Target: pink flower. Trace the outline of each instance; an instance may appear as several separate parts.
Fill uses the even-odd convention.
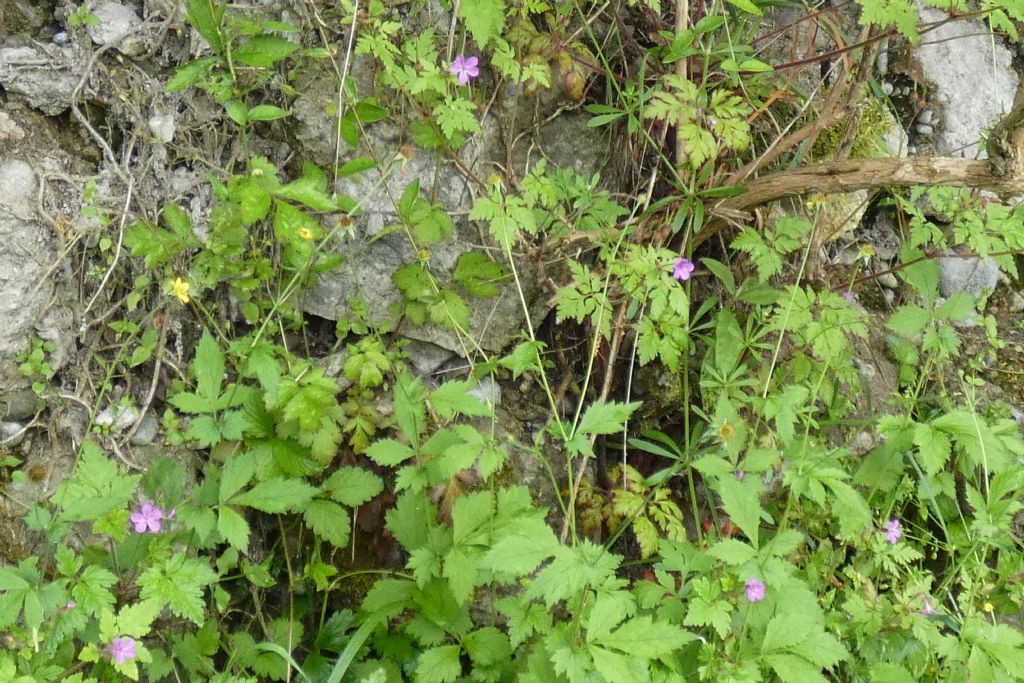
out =
[[[145,502],[135,511],[130,516],[130,520],[134,526],[134,530],[138,533],[144,533],[149,532],[158,533],[162,531],[162,521],[165,515],[160,508],[149,502]]]
[[[113,639],[109,647],[109,653],[117,665],[122,664],[135,658],[136,656],[136,643],[134,638],[118,636]]]
[[[747,581],[745,589],[747,601],[752,603],[764,600],[766,588],[765,584],[755,578],[753,578]]]
[[[856,302],[856,298],[853,292],[849,290],[843,293],[843,298],[852,304]]]
[[[898,519],[892,518],[885,524],[885,537],[887,542],[891,544],[896,544],[902,535],[901,525]]]
[[[736,470],[734,473],[735,478],[739,481],[743,481],[745,477],[745,471],[743,470]]]
[[[937,611],[932,604],[931,599],[927,596],[923,598],[923,606],[920,612],[921,615],[928,616],[933,615],[937,613]]]
[[[477,56],[473,55],[468,56],[462,55],[457,55],[449,69],[449,70],[458,80],[460,84],[467,85],[469,81],[479,76],[479,60]]]
[[[695,265],[686,258],[682,258],[675,263],[672,276],[680,282],[684,282],[688,280],[695,269]]]

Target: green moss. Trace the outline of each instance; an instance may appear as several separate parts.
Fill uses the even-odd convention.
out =
[[[846,118],[819,134],[811,150],[811,157],[817,161],[833,158],[846,135],[847,127],[852,120],[859,128],[853,137],[849,158],[869,158],[887,152],[882,137],[892,130],[895,120],[883,101],[876,98],[867,98],[861,102],[859,116]]]

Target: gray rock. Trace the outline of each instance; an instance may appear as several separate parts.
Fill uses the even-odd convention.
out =
[[[50,116],[56,116],[67,110],[71,105],[72,94],[80,79],[84,63],[74,51],[54,49],[47,51],[34,47],[22,46],[16,47],[0,48],[0,85],[7,91],[24,97],[31,106]]]
[[[940,278],[939,287],[940,295],[947,298],[958,292],[965,292],[976,299],[994,290],[1000,280],[1000,271],[998,266],[992,259],[981,259],[974,257],[946,257],[937,260]]]
[[[889,289],[896,289],[899,287],[899,283],[894,273],[890,272],[883,272],[876,277],[877,281],[882,286]]]
[[[88,25],[87,30],[88,34],[95,44],[102,46],[112,44],[119,50],[129,56],[137,56],[143,52],[145,48],[143,41],[137,36],[132,35],[140,24],[141,20],[133,10],[123,5],[111,2],[98,5],[91,12],[98,18],[100,23],[96,25]]]
[[[114,405],[109,405],[96,415],[94,422],[97,426],[104,427],[110,427],[112,430],[120,432],[130,428],[134,423],[137,418],[139,413],[138,409],[132,406]]]
[[[915,126],[915,130],[918,134],[923,135],[930,135],[934,134],[934,126],[927,124],[920,123]]]
[[[501,404],[501,386],[489,375],[481,378],[475,387],[466,392],[471,395],[494,408]]]
[[[149,119],[148,123],[151,133],[162,142],[166,144],[173,140],[176,130],[176,125],[174,112],[164,112],[156,113]]]
[[[885,81],[887,82],[882,83],[882,89],[886,96],[891,96],[894,91],[894,87],[891,82]]]
[[[916,119],[918,124],[930,125],[932,123],[934,114],[932,110],[926,108],[919,113]]]
[[[1014,291],[1012,297],[1010,308],[1010,312],[1017,313],[1024,312],[1024,296],[1019,292]]]
[[[36,398],[28,387],[30,382],[18,372],[16,357],[27,350],[38,326],[45,320],[54,288],[42,279],[55,257],[48,238],[48,230],[35,220],[35,199],[38,194],[38,179],[32,167],[23,160],[0,156],[0,240],[0,286],[5,294],[0,300],[0,417],[12,420],[25,419],[34,414]]]
[[[2,421],[0,424],[0,447],[5,447],[9,448],[19,445],[24,439],[27,431],[26,426],[20,422]]]
[[[151,412],[147,412],[143,417],[134,433],[130,436],[130,443],[137,446],[150,444],[156,441],[159,431],[159,421]]]
[[[18,125],[16,121],[5,112],[0,111],[0,142],[16,142],[24,138],[26,134],[23,128]]]
[[[978,155],[978,144],[986,130],[1011,109],[1018,79],[1011,66],[1012,54],[997,41],[993,43],[987,26],[980,21],[966,20],[948,22],[946,13],[932,8],[919,8],[922,21],[935,25],[926,38],[914,52],[926,79],[934,85],[929,95],[938,102],[943,115],[934,143],[937,153],[962,155],[969,158],[983,158],[984,154]],[[969,84],[969,92],[965,92],[965,84]]]
[[[446,348],[427,342],[415,340],[410,340],[403,348],[416,373],[423,377],[430,377],[449,361],[458,355]]]

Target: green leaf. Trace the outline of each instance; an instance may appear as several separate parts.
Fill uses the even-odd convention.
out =
[[[231,546],[239,550],[243,553],[248,554],[248,548],[250,528],[245,519],[235,510],[226,506],[222,506],[218,509],[217,524],[217,530],[221,537]]]
[[[468,633],[463,639],[462,643],[475,666],[488,667],[505,663],[511,660],[512,652],[508,637],[498,629],[494,627],[485,627]]]
[[[729,3],[743,11],[760,17],[763,14],[760,8],[755,5],[751,0],[727,0]]]
[[[493,261],[483,253],[476,251],[468,251],[460,255],[453,273],[453,279],[463,285],[468,293],[473,296],[487,298],[496,296],[500,292],[499,284],[508,280],[510,276],[505,267]]]
[[[137,583],[141,590],[141,598],[145,601],[152,601],[157,612],[166,607],[175,615],[190,620],[198,626],[202,626],[204,621],[204,606],[203,595],[206,587],[216,581],[217,575],[208,565],[199,559],[186,557],[183,552],[179,552],[159,564],[152,566],[139,576]]]
[[[673,624],[660,621],[656,622],[649,616],[642,616],[627,621],[610,634],[595,641],[604,646],[648,659],[653,659],[666,656],[678,650],[687,643],[696,640],[696,636]]]
[[[761,486],[760,481],[753,476],[740,481],[731,475],[726,475],[718,481],[718,492],[721,497],[723,508],[730,518],[750,539],[754,548],[759,547],[759,532],[761,512],[760,500]]]
[[[863,25],[874,24],[882,28],[893,26],[914,46],[919,42],[919,34],[917,25],[918,15],[912,3],[907,0],[857,0],[862,9],[859,23]]]
[[[341,548],[345,547],[348,543],[350,535],[350,520],[348,511],[336,503],[321,499],[313,499],[306,508],[303,514],[303,518],[307,526],[316,534],[336,547]]]
[[[462,0],[458,5],[460,17],[480,48],[486,48],[489,42],[501,35],[505,22],[505,0]]]
[[[302,510],[315,496],[318,490],[301,480],[281,477],[274,477],[258,484],[247,492],[235,497],[229,502],[233,504],[246,506],[268,513],[280,513]]]
[[[232,56],[238,61],[251,67],[269,67],[298,50],[300,46],[288,40],[275,36],[264,35],[251,38],[242,43],[233,51]]]
[[[223,504],[249,483],[256,470],[256,461],[251,452],[245,452],[234,457],[226,464],[221,477],[218,501]]]
[[[457,644],[428,649],[420,655],[415,671],[415,683],[452,683],[462,674],[462,668],[460,660],[460,648]]]
[[[625,427],[625,423],[633,412],[640,406],[642,402],[634,402],[626,404],[613,401],[606,403],[598,401],[591,404],[584,413],[577,430],[578,433],[593,434],[614,434],[622,432]]]
[[[731,566],[741,566],[755,559],[757,555],[757,551],[749,545],[736,539],[726,538],[714,544],[708,551],[710,555]]]
[[[472,599],[478,580],[477,559],[475,553],[468,552],[459,547],[455,547],[448,551],[444,559],[443,576],[447,581],[452,598],[460,605],[465,605]]]
[[[587,621],[587,628],[586,639],[589,644],[607,636],[612,630],[626,619],[634,615],[636,610],[636,605],[631,595],[624,591],[616,591],[612,592],[602,592],[597,595]]]
[[[286,110],[276,106],[262,104],[256,106],[249,110],[248,115],[248,119],[252,121],[271,121],[276,120],[290,116],[290,112]]]
[[[165,92],[170,93],[181,91],[192,87],[204,79],[211,70],[219,61],[217,57],[205,57],[190,61],[177,68],[174,75],[169,79],[165,87]]]
[[[188,0],[187,18],[189,22],[209,44],[215,53],[223,53],[223,46],[219,30],[225,9],[225,5],[208,0]]]
[[[403,371],[399,375],[394,392],[394,410],[396,423],[403,434],[412,445],[419,443],[425,419],[425,403],[423,387],[419,379],[413,377],[407,372]]]
[[[440,416],[446,420],[452,419],[457,413],[468,416],[475,417],[488,416],[492,414],[492,408],[469,392],[477,386],[477,383],[470,380],[453,380],[442,385],[429,395],[431,404]]]
[[[225,365],[224,357],[218,344],[208,330],[204,329],[202,337],[197,347],[193,368],[197,382],[196,393],[201,397],[210,401],[216,400],[219,396]]]
[[[394,467],[399,465],[414,455],[414,451],[408,446],[392,439],[383,439],[375,442],[367,448],[366,455],[377,464],[387,467]]]
[[[918,448],[918,460],[926,473],[931,477],[941,471],[951,456],[952,447],[950,438],[943,432],[927,424],[917,424],[914,430],[914,443]]]
[[[369,501],[378,495],[383,489],[383,482],[379,477],[365,468],[348,466],[339,469],[324,482],[323,489],[328,492],[332,499],[349,507],[356,507]]]

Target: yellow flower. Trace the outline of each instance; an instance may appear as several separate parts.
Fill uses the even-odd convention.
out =
[[[183,304],[189,303],[190,299],[188,292],[191,284],[177,277],[171,285],[172,294],[178,298]]]
[[[994,605],[990,602],[986,601],[983,606],[983,610],[987,613],[992,613],[994,610]]]
[[[302,239],[307,241],[312,239],[313,235],[311,231],[307,228],[303,227],[298,230],[298,236]]]

